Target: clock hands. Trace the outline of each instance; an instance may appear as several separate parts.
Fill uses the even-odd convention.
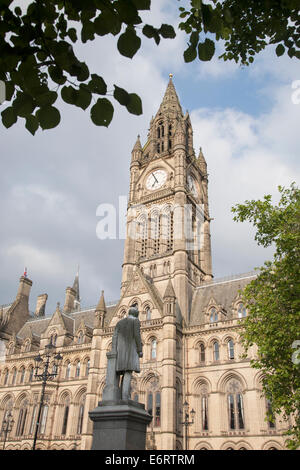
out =
[[[155,180],[153,184],[152,183],[152,187],[156,184],[154,183],[158,183],[158,181],[153,172],[152,175]]]

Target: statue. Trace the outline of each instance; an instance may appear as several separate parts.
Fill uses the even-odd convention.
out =
[[[143,357],[140,330],[140,322],[138,318],[139,310],[135,307],[131,307],[128,312],[128,316],[119,321],[116,326],[113,334],[111,351],[107,353],[108,361],[106,384],[103,394],[103,400],[114,400],[118,398],[122,400],[128,400],[130,397],[130,389],[132,374],[133,371],[140,372],[140,367],[139,358]],[[121,387],[119,384],[121,378]]]
[[[144,404],[130,400],[130,389],[132,374],[133,371],[140,372],[140,364],[139,358],[143,357],[140,330],[140,322],[138,318],[139,313],[137,308],[131,307],[128,312],[128,316],[119,321],[115,327],[113,335],[111,351],[107,353],[108,360],[107,365],[106,384],[103,391],[102,397],[102,401],[98,403],[98,407],[94,410],[89,412],[90,419],[94,422],[92,450],[145,450],[147,425],[151,422],[152,417],[145,409]]]

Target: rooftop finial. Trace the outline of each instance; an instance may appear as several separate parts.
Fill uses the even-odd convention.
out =
[[[172,79],[173,75],[172,73],[169,73],[169,78]]]

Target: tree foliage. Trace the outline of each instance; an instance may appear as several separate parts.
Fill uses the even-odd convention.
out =
[[[273,413],[283,413],[285,418],[291,417],[292,426],[288,433],[288,447],[297,448],[300,444],[300,190],[293,185],[287,189],[279,187],[281,197],[278,205],[272,205],[270,194],[265,196],[263,200],[253,201],[247,201],[232,208],[235,215],[233,220],[242,221],[248,220],[253,223],[257,230],[255,238],[259,244],[265,247],[273,244],[275,248],[274,259],[265,263],[260,269],[257,278],[248,284],[243,293],[243,298],[248,308],[249,314],[243,321],[242,341],[247,352],[255,344],[257,348],[257,356],[252,362],[253,367],[261,370],[263,374],[263,391],[272,404]]]
[[[67,103],[85,110],[90,107],[91,120],[97,125],[108,126],[113,118],[114,107],[104,78],[92,72],[87,64],[76,56],[73,46],[78,41],[85,43],[110,34],[115,37],[118,52],[131,60],[141,47],[143,37],[154,40],[157,45],[163,39],[176,37],[173,25],[163,24],[159,27],[143,23],[139,12],[151,9],[151,0],[32,0],[24,12],[11,0],[0,0],[0,79],[6,84],[6,101],[11,103],[2,113],[2,123],[9,129],[20,117],[25,119],[25,127],[34,135],[38,128],[49,129],[57,126],[60,121],[60,113],[55,104],[59,95]],[[245,66],[254,61],[254,56],[269,44],[277,44],[276,53],[280,57],[286,50],[290,57],[300,57],[300,0],[207,0],[190,0],[189,7],[183,6],[188,1],[178,0],[180,21],[179,28],[188,35],[189,43],[183,55],[186,63],[198,58],[203,61],[210,61],[216,52],[215,41],[225,40],[225,52],[220,57],[226,60],[233,60]],[[124,90],[119,86],[114,84],[113,98],[134,115],[142,114],[142,103],[137,94]]]

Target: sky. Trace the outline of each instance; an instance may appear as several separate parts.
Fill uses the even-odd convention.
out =
[[[146,139],[151,117],[156,114],[162,99],[171,73],[183,110],[189,110],[194,132],[194,146],[196,154],[202,149],[208,165],[213,271],[215,278],[251,271],[272,257],[273,249],[259,247],[254,240],[255,231],[249,223],[234,223],[231,207],[246,200],[262,198],[266,194],[272,194],[275,202],[278,198],[278,184],[287,187],[294,181],[298,184],[300,174],[299,149],[300,100],[295,99],[295,81],[300,80],[299,64],[285,55],[277,59],[274,48],[269,48],[258,56],[250,67],[241,68],[234,63],[224,62],[215,58],[209,63],[197,61],[185,65],[183,57],[188,38],[178,30],[175,40],[162,40],[158,47],[151,39],[143,38],[142,46],[132,60],[118,54],[115,37],[104,37],[77,47],[78,55],[89,65],[90,71],[102,75],[111,91],[114,84],[140,95],[143,102],[143,113],[140,117],[130,114],[112,98],[115,109],[113,121],[108,128],[98,127],[91,122],[88,110],[84,111],[59,101],[62,119],[59,127],[46,131],[39,130],[34,137],[25,128],[23,119],[9,129],[0,126],[1,173],[0,178],[0,305],[11,303],[15,298],[20,277],[26,265],[29,277],[33,282],[30,299],[30,310],[35,311],[37,295],[48,293],[46,313],[53,314],[57,302],[64,304],[65,288],[72,285],[79,264],[81,307],[96,306],[102,289],[107,303],[119,299],[124,240],[99,240],[96,235],[98,205],[105,203],[113,204],[118,212],[119,197],[128,195],[131,151],[139,133],[143,145]],[[143,21],[159,27],[161,23],[178,24],[177,4],[168,0],[154,1],[151,13],[143,12]],[[6,107],[5,103],[0,106],[0,111]]]

